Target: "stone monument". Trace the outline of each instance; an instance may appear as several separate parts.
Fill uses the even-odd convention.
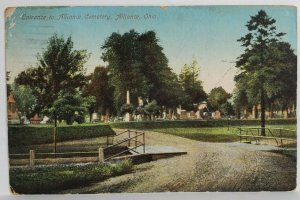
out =
[[[8,107],[7,108],[8,124],[19,124],[20,122],[20,120],[18,116],[18,110],[16,104],[16,102],[13,96],[14,95],[10,95],[8,96],[7,105]]]
[[[126,104],[130,104],[130,97],[129,90],[127,90],[126,95]],[[124,121],[128,122],[129,120],[130,122],[130,117],[131,119],[130,113],[127,112],[124,117]]]

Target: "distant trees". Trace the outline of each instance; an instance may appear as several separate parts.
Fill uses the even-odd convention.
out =
[[[231,94],[226,92],[222,87],[216,87],[218,88],[213,88],[210,92],[208,96],[208,102],[211,109],[215,111],[218,110],[225,114],[229,114],[232,115],[233,113],[233,109],[231,104],[228,100],[230,99],[232,95]]]
[[[32,92],[31,88],[27,86],[23,85],[12,84],[11,89],[11,93],[16,101],[17,107],[18,107],[18,111],[22,113],[22,115],[27,117],[28,119],[33,116],[32,115],[37,105],[37,101],[35,97]]]
[[[181,72],[179,75],[179,82],[183,91],[183,96],[182,94],[181,100],[182,106],[188,110],[193,110],[195,109],[193,105],[193,104],[197,104],[207,98],[207,95],[204,90],[202,85],[202,81],[199,80],[199,77],[200,69],[197,62],[195,58],[194,57],[191,65],[189,65],[185,64],[181,70]]]
[[[78,92],[86,83],[84,73],[85,73],[84,64],[88,57],[86,50],[73,50],[73,43],[71,37],[68,37],[66,41],[63,37],[58,37],[56,34],[49,38],[47,47],[41,54],[37,56],[38,66],[29,68],[19,74],[15,80],[16,83],[20,85],[26,85],[30,87],[34,96],[36,97],[37,101],[36,112],[46,111],[46,113],[52,115],[56,126],[56,122],[59,117],[57,107],[53,104],[58,101],[57,105],[67,91]]]

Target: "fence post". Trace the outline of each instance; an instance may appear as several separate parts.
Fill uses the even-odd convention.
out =
[[[281,130],[283,129],[279,129],[280,131],[281,145],[282,148],[283,146],[282,133]]]
[[[145,153],[145,132],[143,132],[143,153]]]
[[[99,150],[99,156],[98,154],[99,159],[99,163],[104,163],[104,153],[103,148],[100,147]]]
[[[135,150],[137,147],[137,129],[135,132]]]
[[[57,130],[55,126],[53,130],[53,135],[54,149],[54,158],[56,158],[56,153],[57,149],[56,138]]]
[[[131,137],[130,132],[130,130],[128,130],[128,147],[130,147],[130,143],[131,145],[130,141],[131,143],[130,135]]]
[[[29,150],[29,166],[32,167],[33,167],[35,163],[34,164],[35,160],[35,151],[33,150]]]

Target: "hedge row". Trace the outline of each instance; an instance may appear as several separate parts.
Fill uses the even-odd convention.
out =
[[[211,120],[207,121],[195,120],[179,120],[177,121],[154,121],[132,122],[123,122],[111,123],[107,125],[78,125],[58,127],[57,130],[57,142],[65,141],[70,140],[77,140],[90,138],[110,135],[114,135],[116,133],[111,128],[134,129],[139,129],[170,128],[177,128],[200,127],[221,127],[229,125],[232,126],[247,125],[251,125],[260,126],[260,120]],[[26,146],[30,145],[52,143],[53,141],[53,126],[8,126],[8,137],[9,147]],[[272,119],[265,122],[270,125],[275,124],[296,124],[297,120],[295,119]]]
[[[10,147],[21,146],[33,145],[38,144],[53,143],[53,127],[45,126],[35,126],[37,127],[31,126],[8,126],[8,142]],[[58,142],[70,140],[77,140],[96,137],[111,135],[114,135],[115,133],[109,125],[102,125],[80,126],[81,125],[76,126],[72,125],[74,126],[57,127],[57,134],[56,138]]]
[[[260,120],[238,120],[233,120],[187,120],[165,121],[154,121],[132,122],[124,122],[112,123],[109,125],[113,128],[134,129],[141,129],[174,128],[178,128],[199,127],[221,127],[228,126],[228,124],[231,126],[239,126],[243,125],[254,126],[259,126],[260,124]],[[268,125],[283,124],[296,124],[297,120],[293,118],[294,119],[276,119],[266,120],[266,124]]]

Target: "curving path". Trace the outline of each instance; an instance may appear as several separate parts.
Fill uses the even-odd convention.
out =
[[[61,191],[61,193],[97,193],[120,192],[164,192],[168,191],[175,192],[180,191],[189,192],[212,191],[280,191],[293,190],[296,186],[296,159],[279,154],[263,151],[269,148],[265,146],[235,143],[209,143],[196,141],[171,135],[153,132],[146,132],[146,143],[149,145],[161,145],[172,146],[188,152],[189,154],[137,165],[133,173],[111,178],[102,182],[95,183],[72,189]]]

